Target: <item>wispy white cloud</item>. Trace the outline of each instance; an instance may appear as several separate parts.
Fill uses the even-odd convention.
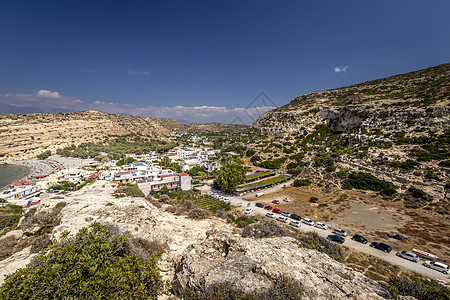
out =
[[[134,70],[128,70],[128,75],[133,76],[137,76],[141,75],[148,76],[150,74],[149,71],[143,70],[138,71]]]
[[[276,107],[262,105],[246,108],[242,107],[229,108],[224,106],[185,106],[181,105],[173,106],[138,106],[127,104],[123,104],[115,102],[98,100],[88,104],[78,99],[72,99],[63,95],[58,92],[47,90],[40,90],[35,94],[8,94],[0,95],[0,112],[5,113],[49,112],[63,112],[89,110],[96,110],[108,113],[137,115],[144,117],[151,117],[176,119],[181,122],[185,123],[198,122],[196,123],[218,122],[231,123],[237,120],[241,123],[251,124],[259,115]]]
[[[0,94],[0,105],[1,111],[6,113],[17,112],[25,112],[29,111],[38,112],[71,111],[79,110],[84,107],[82,100],[64,97],[58,92],[47,90],[40,90],[35,94]]]
[[[343,66],[345,67],[336,67],[334,68],[334,72],[337,73],[346,72],[348,68],[348,66]]]

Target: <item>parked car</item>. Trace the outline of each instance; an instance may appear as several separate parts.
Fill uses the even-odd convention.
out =
[[[348,235],[347,232],[339,228],[334,228],[333,233],[334,233],[338,235],[346,237]]]
[[[280,216],[276,218],[276,220],[281,222],[288,223],[288,218],[286,217]]]
[[[279,200],[273,200],[272,203],[277,204],[281,203],[280,202]]]
[[[382,243],[377,242],[373,242],[369,245],[372,247],[388,253],[392,251],[392,249],[389,245]]]
[[[267,212],[265,216],[271,218],[275,218],[275,214],[270,212],[268,214]]]
[[[399,240],[403,239],[407,239],[409,238],[405,235],[400,233],[388,233],[388,235],[387,233],[388,237],[393,238]]]
[[[325,224],[321,222],[317,222],[315,226],[315,227],[326,230],[327,228],[328,230],[328,226]]]
[[[284,198],[283,201],[287,202],[291,202],[290,198]]]
[[[261,203],[256,203],[255,206],[257,207],[264,208],[264,205]]]
[[[268,205],[263,208],[267,210],[272,210],[272,206]]]
[[[420,259],[418,255],[414,253],[407,251],[398,251],[396,254],[396,255],[405,259],[410,260],[414,262],[418,262]]]
[[[295,214],[291,214],[291,216],[290,217],[295,220],[300,221],[301,219],[301,217]]]
[[[436,270],[445,274],[448,274],[449,272],[449,266],[439,262],[427,261],[426,261],[422,264],[426,267]]]
[[[279,214],[283,213],[282,212],[281,210],[277,208],[273,208],[272,211],[273,212]]]
[[[304,218],[303,221],[303,223],[311,226],[314,226],[314,222],[310,219],[308,218]]]
[[[300,222],[293,220],[291,221],[290,221],[289,225],[300,228],[301,226]]]
[[[246,214],[250,214],[253,210],[253,209],[249,207],[249,208],[246,209],[244,213]]]
[[[282,211],[282,215],[288,217],[292,216],[291,215],[290,213],[286,211]]]
[[[327,238],[328,239],[335,242],[341,243],[341,244],[345,242],[345,239],[342,237],[338,235],[328,235]]]
[[[230,201],[230,199],[228,198],[224,198],[223,201],[227,203],[231,202]]]
[[[355,235],[351,238],[351,239],[358,242],[365,244],[369,243],[368,242],[368,240],[362,236],[357,234]]]

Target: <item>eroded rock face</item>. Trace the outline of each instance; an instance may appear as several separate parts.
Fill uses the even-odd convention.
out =
[[[234,287],[247,291],[258,291],[269,288],[279,276],[289,276],[298,280],[302,283],[307,297],[311,299],[358,299],[364,295],[365,299],[378,299],[387,294],[376,282],[353,270],[333,260],[325,254],[309,249],[299,248],[294,239],[288,237],[260,239],[259,240],[242,238],[224,231],[210,231],[205,241],[199,244],[192,244],[186,249],[178,265],[173,284],[174,290],[179,292],[186,288],[192,287],[197,288],[203,285],[210,285],[229,281]]]

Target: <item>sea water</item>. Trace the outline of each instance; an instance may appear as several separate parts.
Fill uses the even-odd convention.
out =
[[[26,175],[29,169],[28,167],[15,165],[7,164],[0,164],[0,188],[2,188],[20,179]]]

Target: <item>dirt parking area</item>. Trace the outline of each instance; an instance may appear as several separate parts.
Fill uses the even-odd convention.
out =
[[[317,221],[324,221],[331,227],[339,227],[349,232],[350,236],[357,233],[363,235],[371,241],[377,241],[384,242],[393,247],[394,251],[418,249],[437,255],[440,261],[450,263],[450,221],[448,216],[421,209],[409,209],[404,207],[402,201],[389,201],[373,192],[340,190],[336,188],[322,187],[313,185],[305,187],[284,187],[273,193],[266,193],[260,197],[256,197],[255,193],[247,194],[244,198],[253,202],[258,202],[297,214],[303,218],[307,217]],[[398,232],[407,235],[410,239],[399,241],[388,237],[387,233]],[[287,197],[291,199],[289,203],[281,201]],[[280,204],[272,204],[271,200],[279,200]],[[310,201],[310,197],[317,197],[315,203]]]

